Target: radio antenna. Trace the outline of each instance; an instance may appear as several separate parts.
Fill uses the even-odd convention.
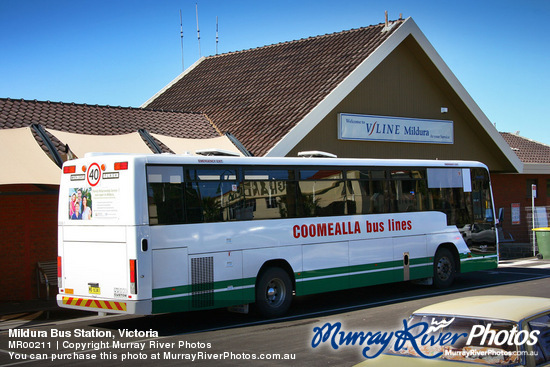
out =
[[[180,31],[181,45],[182,71],[184,71],[184,40],[183,36],[182,17],[182,12],[180,8]]]
[[[218,16],[216,16],[216,55],[218,55],[218,38],[219,40],[218,35]]]
[[[196,2],[196,14],[197,32],[198,41],[199,53],[199,58],[201,57],[201,53],[200,38],[199,22],[198,15],[198,5]]]

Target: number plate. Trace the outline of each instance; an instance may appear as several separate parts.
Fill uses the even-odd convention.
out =
[[[100,294],[100,289],[99,284],[89,284],[89,294]]]

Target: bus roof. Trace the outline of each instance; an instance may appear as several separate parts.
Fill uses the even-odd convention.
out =
[[[411,167],[477,167],[487,169],[486,165],[480,162],[474,161],[448,160],[403,159],[381,159],[359,158],[321,158],[281,157],[240,157],[218,156],[202,156],[167,154],[127,154],[105,153],[87,153],[84,159],[87,160],[103,156],[119,160],[142,160],[146,163],[155,164],[199,164],[228,165],[271,165],[275,166],[282,165],[301,166],[308,165],[312,166],[316,165],[327,166],[388,166]],[[69,160],[66,164],[71,164]]]

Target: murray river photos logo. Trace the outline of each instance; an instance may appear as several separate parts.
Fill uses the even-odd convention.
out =
[[[454,354],[464,351],[471,353],[472,348],[483,348],[488,346],[509,351],[525,344],[532,345],[537,344],[540,331],[536,330],[531,331],[523,330],[519,331],[515,325],[506,328],[496,327],[490,323],[482,324],[472,324],[467,328],[462,327],[452,328],[456,318],[437,320],[433,317],[430,323],[425,321],[416,322],[412,319],[403,319],[403,329],[395,331],[344,331],[340,322],[331,323],[327,322],[322,327],[317,326],[313,328],[313,335],[311,343],[312,348],[316,348],[323,344],[328,345],[335,350],[345,346],[357,346],[362,348],[362,355],[369,359],[375,358],[386,351],[395,354],[407,354],[431,359],[440,357],[445,358],[444,353],[452,350]],[[458,323],[464,324],[464,320]]]

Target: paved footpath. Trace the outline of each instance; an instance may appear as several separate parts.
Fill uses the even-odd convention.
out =
[[[550,260],[542,260],[534,257],[532,258],[517,259],[509,260],[501,260],[499,263],[499,268],[520,268],[543,269],[550,269]]]

